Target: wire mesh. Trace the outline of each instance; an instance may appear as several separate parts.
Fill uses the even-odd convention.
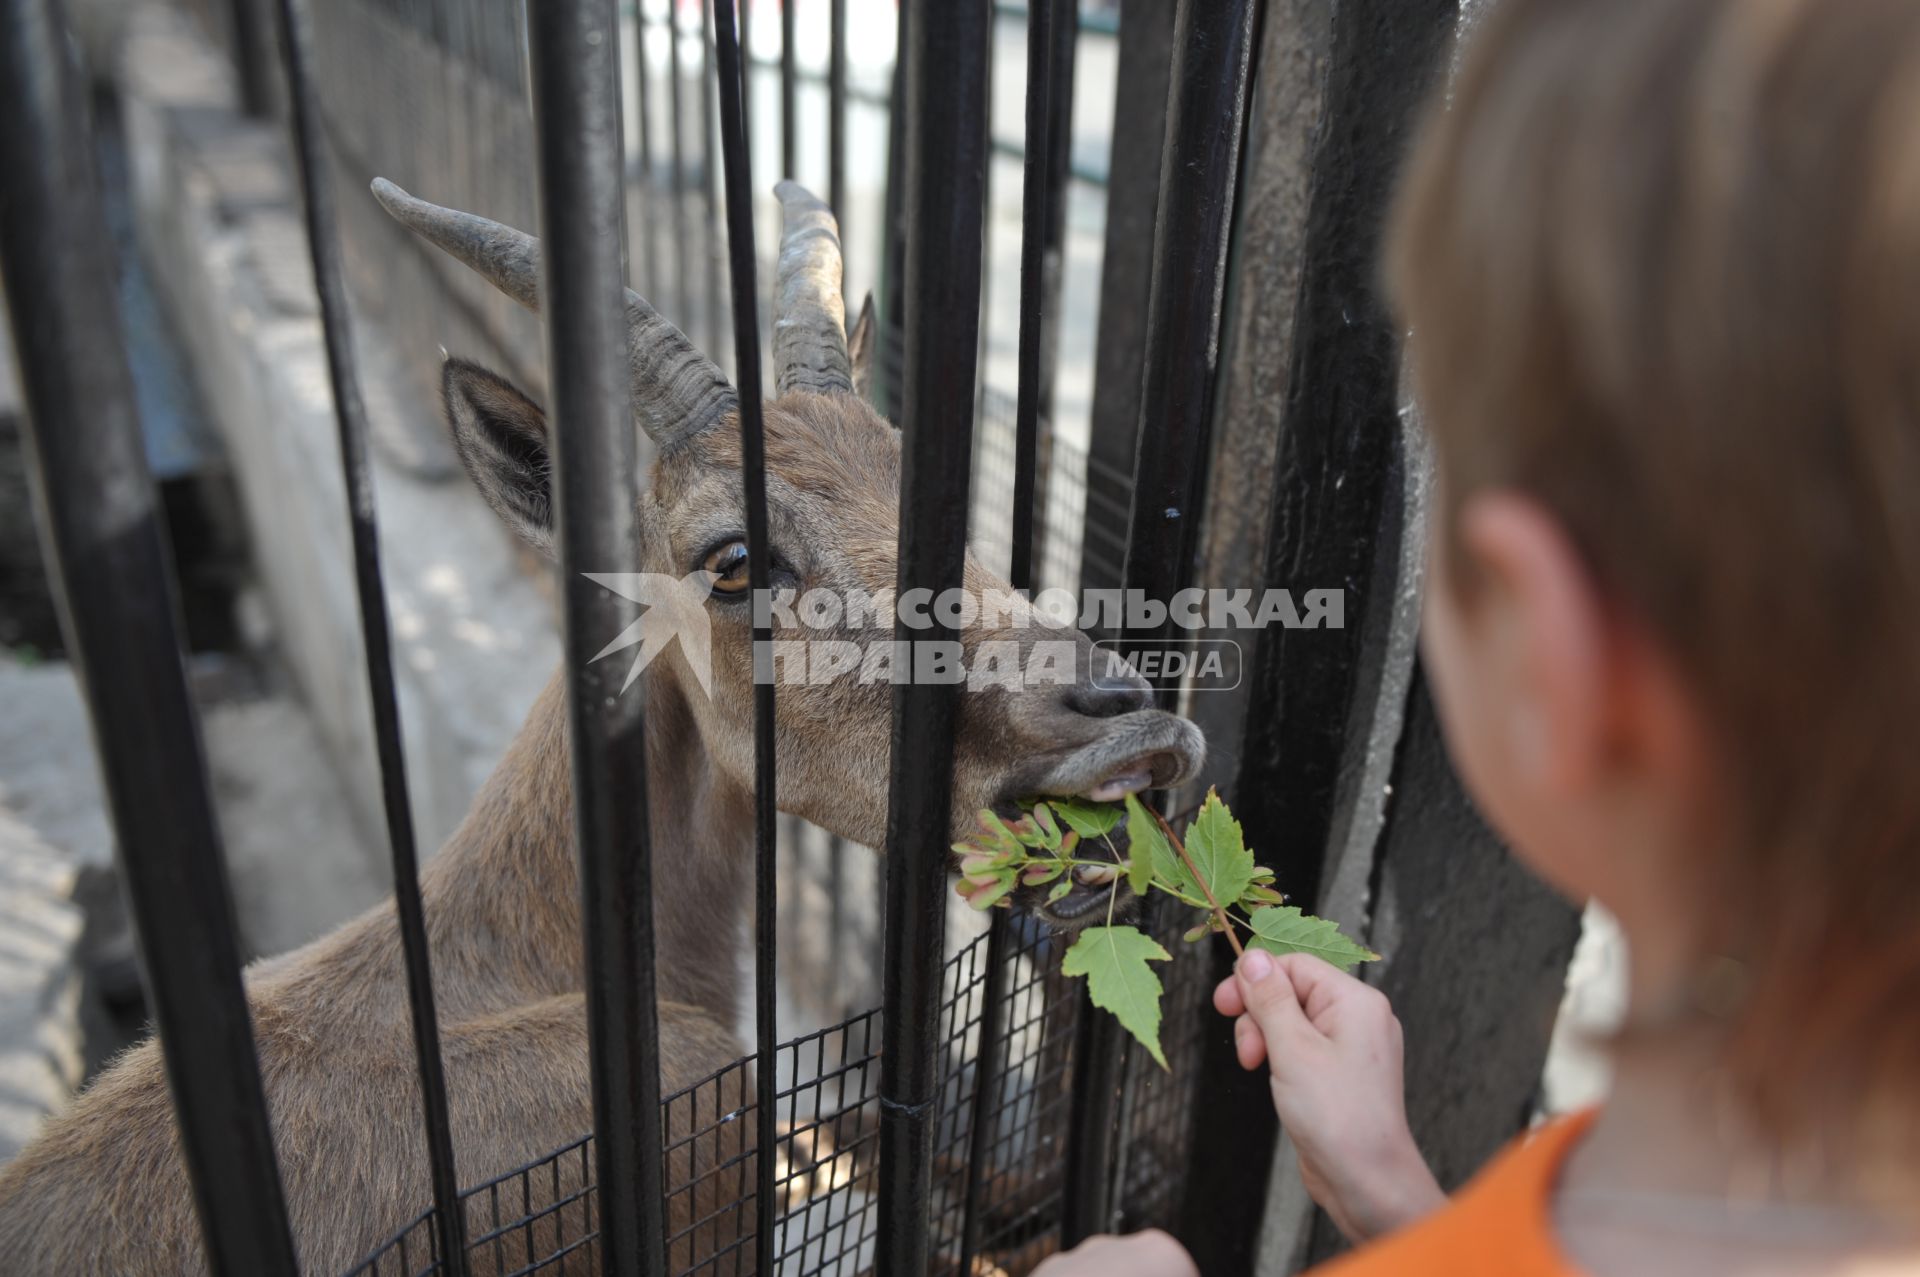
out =
[[[777,1052],[776,1265],[783,1277],[858,1277],[873,1271],[877,1158],[880,1011],[870,1010],[781,1044]],[[980,1254],[969,1277],[1019,1277],[1056,1249],[1077,998],[1058,968],[1064,939],[1017,920],[1009,957],[1000,1092],[985,1108],[991,1131],[982,1185]],[[753,1271],[755,1201],[751,1062],[744,1058],[663,1100],[667,1160],[668,1270],[677,1277],[736,1277]],[[598,1215],[591,1135],[463,1191],[471,1272],[489,1277],[597,1272]],[[1202,1024],[1205,967],[1195,947],[1177,944],[1186,919],[1166,917],[1155,927],[1177,959],[1164,968],[1167,1052],[1177,1071],[1165,1075],[1132,1043],[1129,1067],[1137,1080],[1122,1111],[1123,1217],[1128,1228],[1172,1223],[1195,1071],[1180,1069]],[[984,1009],[985,936],[968,943],[946,965],[937,1033],[942,1047],[939,1114],[935,1127],[932,1232],[935,1275],[958,1273],[978,1035]],[[356,1266],[346,1277],[440,1277],[430,1207]]]

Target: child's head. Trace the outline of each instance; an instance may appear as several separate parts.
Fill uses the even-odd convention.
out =
[[[1533,864],[1571,893],[1595,892],[1636,928],[1636,961],[1677,980],[1726,954],[1745,972],[1743,996],[1730,1002],[1736,1069],[1770,1119],[1792,1125],[1802,1083],[1858,1065],[1861,1094],[1892,1078],[1920,1098],[1920,5],[1911,0],[1504,0],[1485,18],[1413,155],[1390,235],[1390,283],[1413,335],[1409,354],[1442,474],[1427,652],[1457,760],[1492,818]]]

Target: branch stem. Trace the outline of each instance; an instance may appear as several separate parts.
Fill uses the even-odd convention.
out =
[[[1142,804],[1153,817],[1204,895],[1221,931],[1226,937],[1236,956],[1236,960],[1244,954],[1244,949],[1232,926],[1232,919],[1216,899],[1208,882],[1199,872],[1184,846],[1164,816],[1153,806]]]

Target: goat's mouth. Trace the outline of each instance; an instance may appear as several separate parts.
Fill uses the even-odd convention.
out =
[[[1204,737],[1193,723],[1164,711],[1142,710],[1109,720],[1098,737],[1052,758],[1022,778],[1015,778],[992,809],[1008,822],[1021,816],[1018,798],[1034,796],[1072,798],[1114,803],[1132,794],[1178,786],[1197,775],[1206,755]],[[1074,858],[1084,862],[1071,870],[1070,888],[1057,899],[1050,898],[1059,883],[1019,885],[1010,896],[1011,906],[1058,932],[1073,932],[1095,923],[1130,921],[1137,912],[1136,898],[1123,880],[1131,838],[1125,820],[1103,836],[1081,839]]]
[[[1081,839],[1073,856],[1083,862],[1071,869],[1067,892],[1053,897],[1058,884],[1021,885],[1011,894],[1012,907],[1045,924],[1057,933],[1072,933],[1090,925],[1133,921],[1138,912],[1138,901],[1125,882],[1125,864],[1132,844],[1126,815],[1105,835]],[[1156,770],[1145,759],[1079,792],[1071,794],[1047,794],[1042,797],[1070,797],[1110,803],[1152,788]],[[994,812],[1010,822],[1022,814],[1021,804],[1010,799],[994,804]]]

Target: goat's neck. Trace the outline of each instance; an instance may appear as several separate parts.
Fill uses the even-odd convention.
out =
[[[582,988],[581,920],[566,700],[562,675],[549,683],[467,818],[425,874],[435,960],[435,982],[449,1015]],[[647,793],[652,815],[657,990],[659,998],[702,1006],[730,1027],[737,1017],[745,896],[752,853],[751,797],[713,767],[680,694],[668,681],[649,679]]]

